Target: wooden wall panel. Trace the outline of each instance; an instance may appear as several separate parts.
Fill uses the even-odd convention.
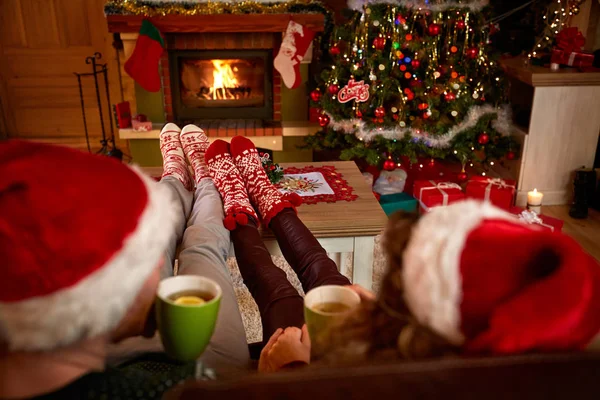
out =
[[[0,0],[0,110],[2,114],[0,127],[4,136],[30,139],[71,145],[78,148],[86,148],[77,79],[73,72],[85,73],[91,71],[91,66],[85,63],[85,58],[99,52],[104,55],[100,63],[108,63],[111,101],[112,105],[121,101],[118,66],[115,51],[112,46],[112,36],[108,31],[103,11],[104,0]],[[93,78],[83,78],[84,96],[89,131],[93,147],[97,147],[101,134]],[[111,134],[104,93],[104,82],[100,79],[106,133]],[[120,141],[119,146],[126,151],[127,143]]]

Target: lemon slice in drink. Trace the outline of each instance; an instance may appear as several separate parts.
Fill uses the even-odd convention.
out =
[[[195,296],[183,296],[181,297],[180,297],[175,300],[175,304],[180,305],[201,305],[207,302],[203,299],[199,297]]]

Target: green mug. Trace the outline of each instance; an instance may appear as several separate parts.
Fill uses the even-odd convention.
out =
[[[156,302],[156,318],[159,332],[164,349],[169,356],[180,361],[190,361],[195,360],[203,353],[211,338],[216,324],[222,293],[220,286],[212,280],[201,276],[183,275],[165,279],[160,282],[157,293]],[[201,305],[176,304],[173,298],[176,294],[199,292],[211,298]]]
[[[355,292],[347,287],[335,285],[324,285],[311,290],[306,295],[304,301],[304,315],[312,345],[314,355],[321,352],[321,347],[322,335],[330,328],[334,325],[339,323],[352,311],[360,304],[360,296]],[[334,311],[323,310],[323,304],[340,304],[344,306],[344,310]]]

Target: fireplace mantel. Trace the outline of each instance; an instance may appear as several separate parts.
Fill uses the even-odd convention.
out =
[[[148,18],[162,33],[176,33],[209,32],[213,33],[236,32],[284,32],[291,19],[317,32],[324,31],[324,14],[301,14],[231,14],[186,16],[174,15]],[[139,32],[144,16],[128,15],[106,15],[109,31],[115,33],[135,33]]]

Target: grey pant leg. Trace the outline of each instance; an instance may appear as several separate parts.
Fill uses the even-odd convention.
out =
[[[175,236],[172,237],[164,254],[164,262],[161,268],[161,280],[173,275],[173,267],[176,254],[177,245],[182,239],[186,227],[186,223],[190,215],[194,198],[194,194],[186,189],[180,181],[173,177],[165,177],[158,184],[165,185],[170,191],[174,200],[173,206],[176,207]],[[116,365],[138,357],[145,353],[154,352],[162,352],[163,348],[158,334],[152,338],[136,337],[129,338],[117,344],[111,344],[108,349],[107,363],[110,365]]]
[[[200,359],[208,366],[215,369],[218,375],[232,373],[236,370],[249,368],[250,359],[246,336],[230,274],[226,262],[230,247],[230,235],[223,225],[224,212],[221,198],[211,179],[204,179],[197,187],[195,195],[195,201],[184,236],[179,257],[179,275],[197,275],[210,278],[219,284],[223,292],[219,314],[214,333],[207,349]]]

